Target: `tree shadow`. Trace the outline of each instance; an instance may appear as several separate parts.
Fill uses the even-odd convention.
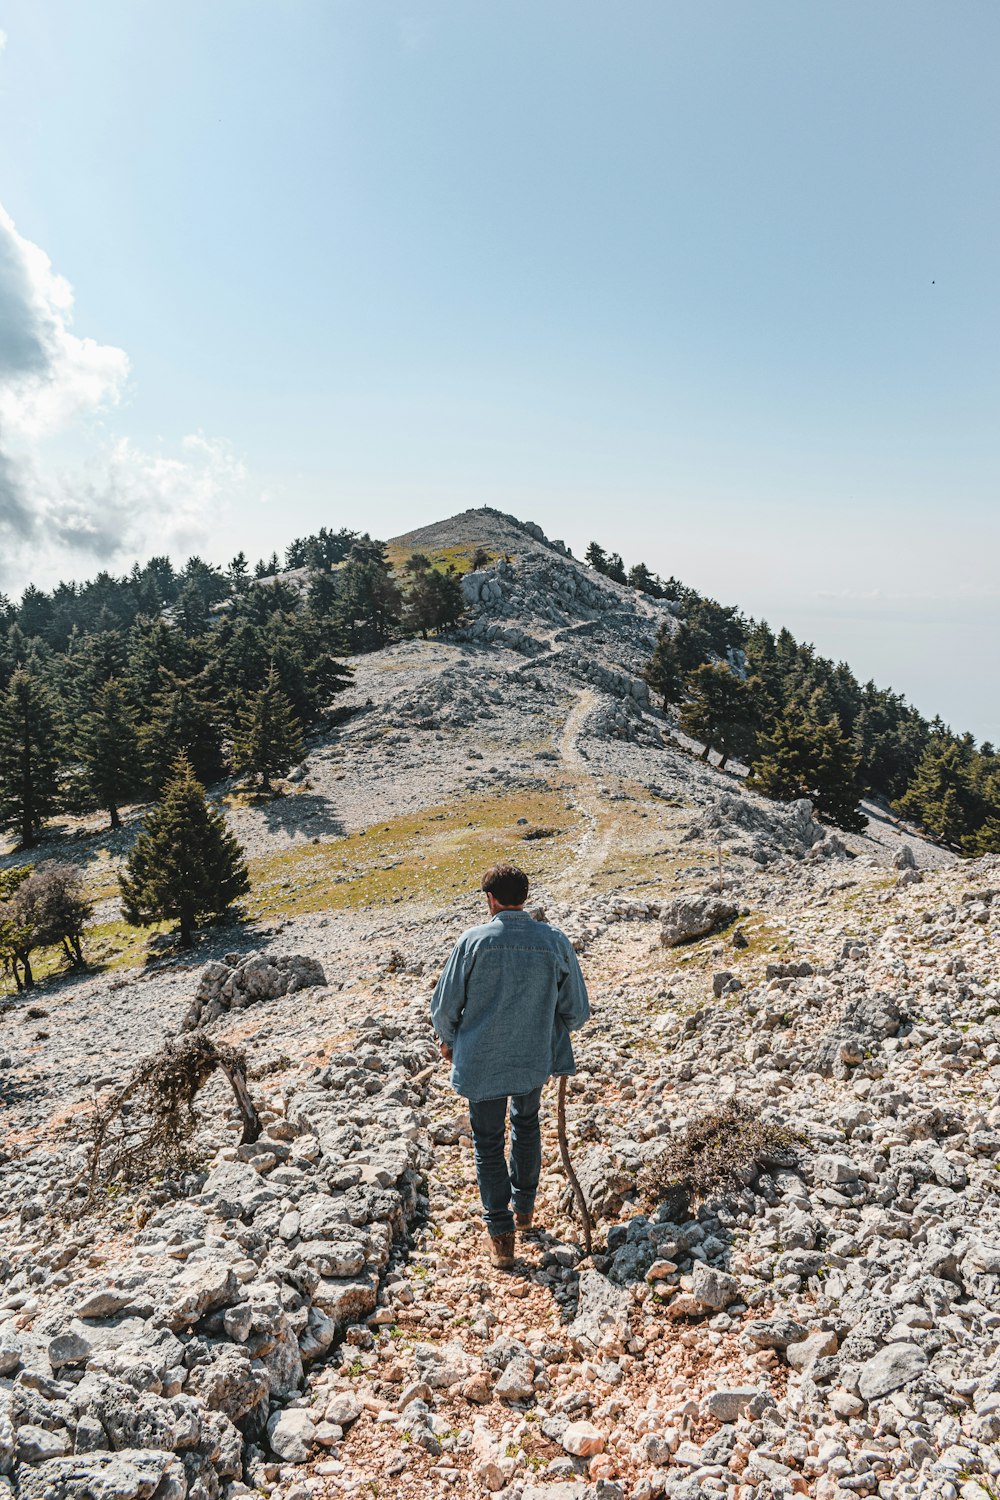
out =
[[[27,1080],[19,1075],[17,1070],[9,1067],[0,1071],[0,1111],[16,1111],[43,1097],[45,1090],[44,1085],[37,1079]],[[0,1160],[4,1154],[0,1147]]]
[[[260,801],[254,808],[262,817],[270,832],[282,832],[289,835],[301,834],[306,839],[342,837],[346,831],[343,822],[334,812],[328,798],[316,793],[300,792],[275,797]]]
[[[200,969],[204,964],[234,954],[241,957],[268,947],[269,931],[260,929],[258,918],[250,916],[237,904],[215,918],[205,919],[193,929],[191,946],[186,947],[181,944],[178,927],[151,935],[137,971],[175,967],[181,969]]]

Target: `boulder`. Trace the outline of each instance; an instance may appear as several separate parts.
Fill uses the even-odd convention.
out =
[[[466,1380],[479,1371],[480,1362],[466,1351],[457,1340],[440,1346],[419,1342],[414,1348],[414,1357],[421,1379],[432,1389],[445,1389]]]
[[[37,1465],[52,1459],[63,1457],[71,1451],[72,1442],[66,1429],[61,1427],[53,1430],[26,1422],[17,1429],[17,1457],[19,1465]]]
[[[588,1458],[604,1451],[606,1441],[605,1436],[594,1424],[586,1420],[580,1420],[568,1424],[560,1441],[565,1451],[578,1458]]]
[[[703,1413],[724,1424],[736,1423],[759,1393],[756,1387],[721,1387],[705,1396],[701,1402]]]
[[[691,1291],[694,1297],[705,1307],[719,1312],[740,1298],[741,1292],[740,1283],[735,1277],[703,1262],[697,1260],[693,1266]]]
[[[494,1389],[494,1393],[500,1400],[515,1401],[530,1399],[534,1393],[534,1359],[530,1356],[517,1356],[509,1363]]]
[[[165,1451],[125,1450],[117,1453],[94,1453],[61,1458],[42,1463],[36,1467],[22,1467],[19,1476],[19,1494],[22,1500],[147,1500],[156,1492],[159,1500],[182,1500],[187,1488],[181,1462]]]
[[[216,1349],[214,1358],[195,1367],[189,1375],[186,1388],[188,1394],[199,1397],[210,1409],[221,1412],[235,1423],[266,1402],[269,1392],[269,1383],[266,1372],[258,1361],[252,1361],[245,1350],[234,1345],[223,1345]]]
[[[207,1312],[234,1300],[237,1287],[237,1279],[230,1265],[220,1260],[203,1260],[186,1264],[180,1274],[170,1285],[168,1306],[166,1313],[169,1327],[175,1331],[191,1325]]]
[[[602,1352],[612,1354],[621,1350],[629,1338],[629,1316],[633,1304],[629,1292],[617,1286],[595,1269],[587,1269],[580,1275],[577,1315],[569,1326],[568,1335],[578,1351],[587,1356]]]
[[[661,942],[663,946],[672,947],[701,938],[719,930],[738,916],[738,908],[730,902],[713,895],[679,897],[664,907],[661,916]]]
[[[593,1146],[586,1151],[576,1168],[578,1178],[590,1211],[595,1219],[613,1219],[620,1213],[626,1194],[634,1188],[634,1182],[632,1178],[603,1146]],[[571,1190],[566,1189],[567,1208],[571,1200]]]
[[[22,1354],[22,1346],[21,1341],[11,1328],[0,1328],[0,1377],[12,1374],[17,1370],[21,1362]]]
[[[790,1366],[801,1372],[809,1372],[819,1359],[834,1355],[837,1350],[837,1336],[832,1332],[819,1331],[808,1335],[805,1339],[792,1342],[786,1348],[786,1357]]]
[[[268,1441],[273,1452],[288,1463],[304,1463],[308,1458],[315,1441],[316,1425],[308,1410],[298,1408],[292,1408],[275,1413],[267,1423]]]
[[[779,1315],[768,1319],[750,1321],[744,1325],[743,1332],[747,1339],[758,1349],[785,1350],[789,1345],[800,1341],[807,1336],[807,1329],[786,1316]]]
[[[313,1292],[313,1299],[316,1306],[339,1325],[355,1321],[375,1309],[377,1292],[377,1279],[374,1274],[363,1274],[341,1279],[322,1278]]]
[[[327,1404],[324,1415],[327,1422],[343,1428],[347,1427],[357,1420],[363,1408],[360,1399],[353,1391],[342,1391],[335,1394]]]
[[[927,1357],[917,1345],[905,1342],[888,1344],[862,1366],[858,1378],[858,1390],[863,1400],[872,1401],[903,1387],[922,1373],[927,1367]]]
[[[197,989],[183,1024],[185,1030],[208,1024],[232,1009],[243,1009],[256,1002],[274,999],[308,987],[326,984],[325,972],[318,960],[306,955],[270,955],[250,954],[239,958],[234,954],[235,963],[212,961],[202,970]]]

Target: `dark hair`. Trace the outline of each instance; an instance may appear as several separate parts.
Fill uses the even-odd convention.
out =
[[[527,898],[529,887],[528,877],[520,868],[508,863],[498,863],[485,872],[481,881],[481,889],[484,893],[491,894],[501,906],[521,906]]]

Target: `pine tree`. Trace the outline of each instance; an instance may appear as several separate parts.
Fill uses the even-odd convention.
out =
[[[234,594],[242,594],[246,592],[248,585],[249,566],[245,552],[241,549],[231,561],[226,571],[226,575]]]
[[[399,623],[402,591],[394,579],[384,544],[365,536],[354,542],[341,573],[340,609],[354,648],[384,645],[393,629]]]
[[[640,562],[631,567],[628,572],[628,584],[637,591],[656,598],[663,598],[662,582],[644,563]]]
[[[57,760],[55,718],[51,696],[38,678],[24,667],[13,672],[8,690],[0,700],[0,826],[14,832],[24,847],[33,846],[44,820],[54,810],[57,794]]]
[[[141,717],[148,716],[152,704],[172,678],[192,677],[198,666],[192,648],[178,629],[163,619],[139,617],[129,633],[126,683],[133,703]]]
[[[262,688],[251,697],[240,712],[234,737],[233,760],[235,768],[243,774],[259,775],[264,792],[271,792],[271,776],[284,775],[303,756],[303,739],[289,700],[281,690],[275,669],[272,664]]]
[[[754,761],[747,786],[777,800],[810,799],[822,817],[847,831],[861,831],[866,825],[858,806],[861,794],[858,754],[835,717],[823,722],[814,721],[799,705],[789,706],[769,731],[763,754]]]
[[[125,918],[134,925],[144,926],[162,920],[177,920],[182,945],[191,946],[193,928],[198,920],[222,914],[230,904],[249,890],[249,876],[240,845],[227,828],[223,815],[209,804],[187,756],[179,756],[172,767],[158,807],[148,817],[144,831],[138,836],[119,881]]]
[[[71,744],[74,737],[73,730],[81,715],[89,711],[101,686],[112,678],[123,678],[127,661],[125,638],[120,630],[112,629],[83,635],[73,632],[64,655],[56,663],[54,682],[58,695],[60,715],[67,727],[66,739]]]
[[[681,712],[679,722],[682,731],[704,744],[702,759],[708,761],[710,750],[714,749],[721,755],[720,768],[724,768],[731,755],[749,756],[754,751],[756,739],[757,711],[754,695],[755,684],[743,680],[724,662],[702,664],[688,677],[686,685],[690,695]]]
[[[139,765],[139,742],[134,713],[125,689],[119,681],[112,679],[98,688],[93,699],[93,707],[80,721],[77,742],[84,784],[93,804],[108,811],[112,830],[120,826],[119,806],[137,792],[141,780]]]
[[[443,570],[433,568],[425,557],[416,553],[404,566],[412,575],[413,579],[406,597],[403,621],[406,628],[420,632],[425,640],[429,631],[447,629],[456,623],[464,611],[465,602],[460,579],[453,567]]]
[[[684,671],[679,660],[674,635],[669,626],[662,624],[658,632],[656,646],[644,673],[645,680],[652,689],[663,696],[665,707],[680,701],[684,687]]]
[[[209,702],[202,683],[195,679],[181,680],[172,677],[167,679],[166,689],[156,699],[151,719],[139,732],[140,756],[147,785],[156,793],[162,788],[178,755],[183,755],[190,759],[195,774],[207,784],[219,780],[224,773],[219,716],[214,705]]]
[[[971,747],[947,735],[936,735],[929,743],[903,796],[894,802],[893,807],[898,813],[919,823],[935,838],[960,846],[974,834],[981,810],[974,785]]]

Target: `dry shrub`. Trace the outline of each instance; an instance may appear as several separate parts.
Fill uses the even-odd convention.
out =
[[[764,1121],[754,1109],[736,1100],[721,1109],[699,1116],[666,1142],[663,1149],[639,1174],[639,1189],[648,1200],[663,1203],[672,1222],[684,1222],[699,1202],[754,1183],[762,1171],[772,1167],[795,1167],[801,1138],[790,1128]]]
[[[247,1087],[244,1054],[197,1031],[164,1047],[139,1065],[123,1088],[94,1113],[93,1136],[83,1180],[87,1181],[87,1208],[93,1203],[99,1190],[115,1183],[147,1183],[170,1172],[187,1169],[194,1164],[192,1141],[199,1124],[196,1097],[218,1068],[229,1081],[243,1120],[243,1143],[257,1140],[261,1126]]]

